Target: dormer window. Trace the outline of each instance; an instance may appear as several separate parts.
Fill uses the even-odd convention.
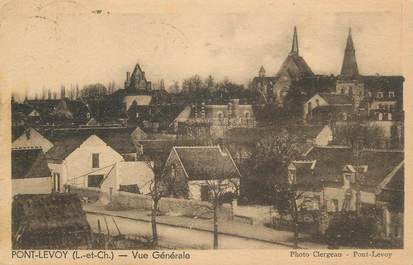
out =
[[[395,96],[395,92],[394,91],[390,91],[388,92],[389,98],[394,98]]]
[[[383,92],[377,92],[377,98],[383,98]]]

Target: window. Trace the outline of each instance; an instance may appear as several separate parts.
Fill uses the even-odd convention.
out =
[[[343,114],[342,112],[342,118],[345,122],[348,118],[347,115],[348,114],[344,112]]]
[[[101,184],[103,180],[104,176],[102,175],[89,175],[88,178],[88,187],[100,187]]]
[[[371,98],[372,96],[372,92],[370,90],[368,93],[368,97]]]
[[[94,153],[93,155],[92,153],[92,168],[99,168],[99,155],[98,153]]]
[[[246,119],[249,119],[250,117],[250,113],[247,111],[246,110],[244,114]]]
[[[383,120],[383,113],[380,112],[378,115],[378,120],[381,120],[379,121]]]
[[[334,212],[338,212],[339,210],[339,203],[337,199],[332,199],[333,209]]]
[[[345,94],[345,89],[343,88],[341,88],[341,94]]]
[[[218,114],[218,118],[221,120],[222,120],[224,115],[223,114],[220,110],[217,114]]]
[[[383,92],[377,92],[377,98],[383,98]]]
[[[319,99],[316,99],[316,106],[319,106]]]
[[[388,94],[389,94],[389,98],[394,98],[395,96],[395,95],[394,91],[389,91]]]
[[[392,119],[392,114],[390,113],[386,114],[388,115],[388,120],[391,121]]]

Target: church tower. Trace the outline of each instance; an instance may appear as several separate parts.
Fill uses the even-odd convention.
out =
[[[353,102],[353,109],[355,112],[359,108],[360,104],[364,97],[364,83],[359,74],[359,72],[355,54],[355,50],[351,32],[351,28],[349,28],[345,51],[344,52],[344,56],[340,74],[337,81],[336,86],[336,93],[341,94],[345,94],[351,97]]]
[[[263,78],[263,76],[264,78],[266,73],[264,67],[262,65],[259,71],[259,77]]]
[[[297,31],[296,26],[294,26],[294,32],[293,37],[292,48],[290,52],[290,54],[298,56],[299,54],[298,42]]]
[[[351,33],[351,27],[349,30],[345,51],[341,71],[341,76],[344,78],[353,78],[358,76],[359,75],[357,62],[356,59],[354,45]]]

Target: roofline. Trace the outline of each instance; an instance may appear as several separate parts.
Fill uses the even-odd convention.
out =
[[[42,150],[42,147],[40,146],[26,146],[24,147],[12,147],[12,151],[27,150]]]
[[[178,153],[175,148],[175,146],[173,146],[172,149],[175,153],[176,154],[181,165],[184,171],[185,175],[186,175],[188,180],[190,179],[190,178],[181,159]]]
[[[404,166],[404,160],[398,164],[377,186],[377,193],[378,193],[385,188],[385,187],[393,178],[395,174],[399,171],[402,166]]]
[[[241,174],[235,162],[232,157],[232,155],[231,155],[229,150],[224,145],[224,147],[226,150],[227,154],[230,158],[239,175],[240,179],[241,178]],[[221,149],[221,148],[218,144],[218,148]]]

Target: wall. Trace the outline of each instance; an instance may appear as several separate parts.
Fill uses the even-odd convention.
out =
[[[204,180],[197,180],[195,181],[190,181],[188,182],[189,194],[189,199],[194,200],[201,200],[201,186],[206,185],[206,181]],[[237,189],[238,186],[239,188],[239,179],[235,179],[227,180],[222,180],[220,183],[220,180],[210,180],[211,183],[212,181],[214,185],[222,185],[223,188],[224,186],[224,192],[229,192],[236,193]]]
[[[70,184],[72,181],[76,180],[76,184],[86,187],[88,179],[87,176],[89,174],[96,175],[100,174],[105,175],[112,169],[111,164],[112,165],[118,162],[123,161],[123,157],[95,135],[92,135],[78,148],[68,156],[65,160],[65,167],[67,171],[65,182]],[[100,168],[92,168],[92,153],[99,153],[99,164]]]
[[[314,141],[314,144],[320,146],[327,146],[333,139],[333,133],[330,127],[331,126],[325,125],[327,126],[324,126],[320,133],[317,136]]]
[[[239,206],[235,204],[234,205],[233,207],[234,217],[239,219],[240,221],[247,222],[247,224],[250,219],[250,223],[254,225],[262,225],[267,224],[272,222],[272,218],[276,213],[272,206],[251,205],[245,206]]]
[[[64,189],[64,183],[65,185],[67,181],[66,168],[64,162],[64,160],[62,163],[58,163],[48,162],[48,166],[51,172],[52,177],[54,173],[58,173],[60,176],[60,191],[63,191]],[[52,184],[53,186],[53,183]]]
[[[66,185],[65,189],[71,193],[73,193],[77,194],[80,199],[87,198],[89,202],[94,202],[100,199],[101,192],[99,188],[91,188],[93,187],[87,188],[81,188],[74,186],[70,185]]]
[[[317,94],[316,94],[306,102],[303,106],[303,118],[306,119],[310,118],[311,116],[311,111],[318,106],[323,106],[327,106],[328,104],[322,97]],[[311,103],[311,107],[310,112],[308,107],[309,103]],[[320,105],[317,105],[317,99],[319,104]]]
[[[126,109],[127,111],[132,104],[134,100],[135,101],[136,101],[138,106],[149,106],[150,103],[152,99],[152,97],[148,95],[136,95],[134,96],[125,96],[123,100],[123,103],[126,103]]]
[[[201,218],[212,218],[213,212],[210,203],[192,200],[171,198],[162,198],[159,202],[159,209],[162,213],[183,216]],[[112,193],[112,207],[116,208],[125,209],[131,208],[132,209],[141,209],[149,211],[152,209],[152,198],[147,195],[142,195],[119,191],[117,191]],[[218,214],[220,219],[230,220],[233,218],[232,205],[225,204],[220,207]],[[110,199],[108,193],[104,193],[102,192],[100,196],[100,201],[104,203],[109,203]]]
[[[13,179],[12,182],[12,196],[16,195],[17,194],[44,194],[51,193],[52,189],[52,181],[51,177],[43,177],[41,178],[33,178],[17,179]]]
[[[126,185],[137,184],[141,194],[148,194],[150,191],[150,184],[155,175],[152,170],[145,162],[139,161],[121,161],[116,164],[112,171],[111,170],[104,181],[101,186],[102,191],[108,192],[111,187],[115,191],[119,190],[119,185]]]

